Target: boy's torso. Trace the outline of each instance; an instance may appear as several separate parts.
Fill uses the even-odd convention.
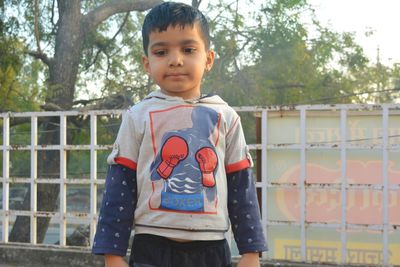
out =
[[[135,232],[160,235],[179,240],[213,240],[222,239],[229,226],[227,208],[227,185],[225,169],[225,153],[226,147],[225,138],[237,118],[237,114],[224,102],[218,97],[196,101],[188,102],[173,98],[163,99],[157,95],[143,101],[129,110],[127,115],[133,122],[136,140],[132,140],[135,152],[130,156],[137,165],[138,200],[135,215]],[[119,148],[122,150],[130,148]]]

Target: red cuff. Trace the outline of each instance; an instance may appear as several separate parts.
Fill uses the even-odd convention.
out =
[[[227,174],[242,170],[250,167],[250,161],[247,159],[245,159],[238,162],[231,164],[230,164],[225,167],[226,171]]]
[[[133,170],[136,171],[137,167],[137,163],[127,158],[121,157],[115,157],[114,160],[116,163]]]

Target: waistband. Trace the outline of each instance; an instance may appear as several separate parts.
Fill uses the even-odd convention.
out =
[[[161,236],[159,236],[151,234],[135,234],[134,239],[140,242],[151,242],[151,243],[160,245],[165,246],[171,246],[171,247],[176,249],[193,250],[197,250],[202,248],[211,247],[218,247],[225,244],[227,242],[226,239],[218,240],[201,240],[182,242],[177,241]]]

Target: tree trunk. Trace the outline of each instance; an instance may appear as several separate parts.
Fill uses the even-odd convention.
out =
[[[69,0],[65,1],[59,1],[60,16],[59,27],[56,37],[54,58],[49,69],[49,77],[48,84],[50,93],[46,99],[46,104],[51,103],[57,105],[63,110],[68,110],[72,108],[75,90],[75,84],[77,77],[81,54],[82,46],[84,39],[83,32],[81,28],[81,24],[82,16],[80,12],[81,7],[80,0]]]
[[[48,94],[46,98],[46,104],[53,104],[63,110],[70,110],[72,106],[80,58],[80,53],[83,42],[81,26],[80,0],[69,0],[65,1],[58,1],[60,13],[59,28],[57,32],[54,58],[51,62],[49,67]],[[39,184],[37,190],[37,211],[54,211],[58,205],[57,201],[60,189],[58,184]],[[41,178],[59,178],[54,176],[55,173],[59,173],[59,155],[55,155],[54,151],[44,151],[38,161],[38,176]],[[42,129],[45,133],[40,139],[38,144],[59,144],[60,140],[59,123],[59,118],[49,118],[48,123],[44,123]],[[26,217],[18,216],[9,237],[10,241],[17,242],[29,242],[30,235],[30,228],[25,226],[29,224],[30,218]],[[43,242],[47,230],[50,222],[50,218],[43,217],[39,217],[37,223],[37,243]],[[30,196],[30,190],[28,190],[23,203],[23,209],[29,210]]]

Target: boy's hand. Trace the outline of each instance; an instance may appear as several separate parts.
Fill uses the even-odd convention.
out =
[[[260,267],[259,255],[258,252],[256,253],[247,253],[243,254],[241,258],[238,263],[237,267]]]
[[[123,257],[119,256],[111,255],[105,255],[105,267],[129,267],[127,263],[124,261]]]

